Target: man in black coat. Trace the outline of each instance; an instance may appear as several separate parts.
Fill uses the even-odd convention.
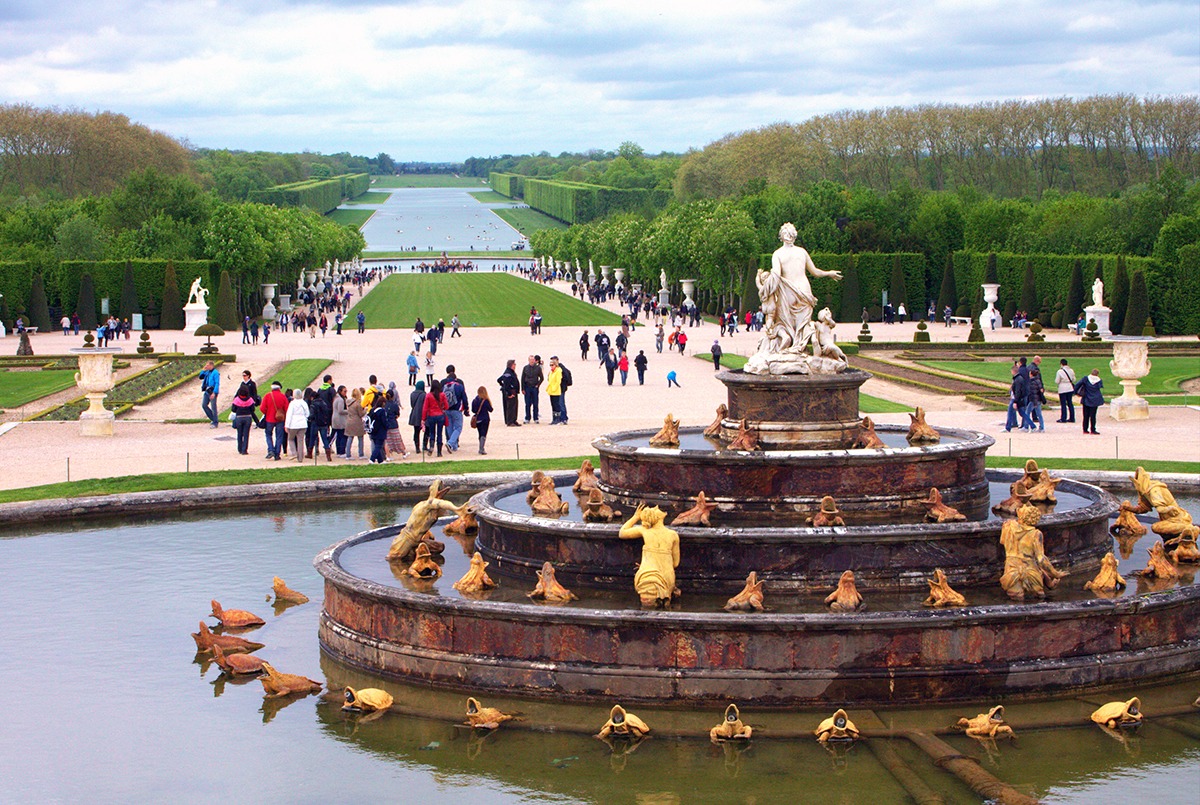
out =
[[[544,379],[541,362],[537,356],[531,355],[521,374],[521,384],[524,397],[524,423],[529,424],[531,420],[536,424],[539,420],[539,402],[538,397],[540,386]]]
[[[515,359],[509,359],[505,371],[497,380],[501,393],[503,413],[506,426],[521,426],[517,421],[518,403],[518,396],[520,392],[520,381],[515,370]]]

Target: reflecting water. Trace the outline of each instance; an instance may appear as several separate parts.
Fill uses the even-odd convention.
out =
[[[780,801],[871,803],[904,802],[906,796],[866,741],[838,758],[803,736],[820,718],[812,713],[743,714],[762,736],[744,753],[711,746],[706,740],[663,737],[669,732],[703,735],[719,713],[640,712],[657,732],[630,754],[617,754],[580,731],[597,729],[607,716],[606,707],[524,702],[485,702],[524,713],[527,728],[556,723],[558,732],[511,728],[483,738],[453,726],[462,695],[417,690],[372,678],[320,656],[315,635],[323,584],[311,565],[313,555],[339,538],[405,518],[404,507],[384,505],[279,514],[222,514],[215,500],[212,516],[7,534],[0,541],[0,605],[5,615],[0,672],[10,702],[0,740],[0,801],[197,802],[231,797],[303,803],[384,799],[431,802],[760,803]],[[1127,746],[1092,727],[1064,730],[1022,730],[1020,724],[1046,708],[1042,705],[1013,705],[1007,714],[1021,737],[994,752],[960,736],[946,739],[998,777],[1055,802],[1093,802],[1099,794],[1117,801],[1195,802],[1200,782],[1200,719],[1191,715],[1178,720],[1184,731],[1154,720]],[[265,705],[260,684],[223,682],[215,667],[197,660],[191,636],[214,598],[227,608],[249,609],[268,621],[245,636],[267,644],[259,654],[281,670],[335,683],[387,687],[401,708],[430,718],[388,713],[373,722],[344,717],[337,706],[314,697]],[[950,802],[978,802],[978,798],[905,741],[891,741],[899,756]],[[274,574],[313,600],[276,613],[267,599]],[[1065,702],[1073,723],[1094,704]],[[975,708],[935,715],[932,723],[945,724]],[[448,564],[466,556],[447,538]],[[1153,713],[1155,692],[1138,691]],[[906,716],[891,712],[880,714],[888,723]]]

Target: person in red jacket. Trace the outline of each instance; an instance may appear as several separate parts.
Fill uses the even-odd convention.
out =
[[[426,436],[427,454],[432,452],[435,439],[438,458],[442,456],[443,433],[446,422],[446,412],[449,407],[448,401],[442,390],[442,383],[438,380],[433,380],[430,387],[430,391],[425,396],[422,412],[422,421]]]
[[[263,397],[260,408],[264,418],[265,436],[267,451],[266,458],[280,460],[281,452],[286,449],[286,439],[284,422],[288,401],[282,391],[280,382],[272,382],[271,391]]]

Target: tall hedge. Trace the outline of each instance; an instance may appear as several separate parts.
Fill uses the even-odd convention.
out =
[[[1136,271],[1132,278],[1128,304],[1121,331],[1124,335],[1141,335],[1144,326],[1150,315],[1149,296],[1145,277],[1143,271]]]
[[[121,292],[119,311],[119,318],[132,322],[133,315],[141,312],[138,300],[132,262],[126,261]]]
[[[946,255],[947,256],[938,298],[936,315],[942,315],[946,307],[950,308],[952,312],[958,307],[958,296],[956,284],[953,252]]]
[[[98,324],[95,288],[91,274],[85,273],[81,276],[75,311],[80,319],[81,329],[94,330]]]
[[[615,188],[576,182],[568,182],[526,178],[524,182],[524,199],[529,206],[566,223],[585,223],[618,212],[656,211],[665,208],[672,197],[671,191],[654,189],[633,189]]]
[[[1110,297],[1106,304],[1113,310],[1110,317],[1111,323],[1110,328],[1116,333],[1122,333],[1124,329],[1118,329],[1118,325],[1123,328],[1124,319],[1127,311],[1130,289],[1130,279],[1124,256],[1120,254],[1117,258],[1115,271],[1111,287]]]
[[[1082,261],[1076,258],[1072,270],[1066,300],[1062,325],[1072,325],[1077,322],[1084,306],[1084,294],[1082,268]]]
[[[1038,312],[1038,298],[1033,263],[1031,259],[1027,259],[1025,266],[1022,282],[1020,300],[1018,309],[1031,318],[1036,316]]]
[[[858,321],[861,317],[862,304],[860,278],[856,260],[850,262],[843,274],[838,321]]]
[[[162,304],[159,328],[166,330],[182,330],[185,323],[185,317],[183,311],[182,295],[173,262],[168,262],[163,275],[162,298]]]
[[[893,255],[891,274],[889,284],[889,301],[895,310],[900,304],[907,303],[906,281],[899,255]]]
[[[997,253],[991,251],[987,257],[987,261],[985,273],[984,283],[991,284],[999,284],[998,263]]]
[[[51,330],[53,325],[50,317],[43,275],[39,273],[33,277],[28,309],[30,324],[43,332]]]
[[[492,172],[489,175],[489,183],[494,191],[510,198],[517,198],[523,196],[523,181],[525,177],[517,174]]]
[[[220,275],[220,279],[215,306],[210,312],[210,317],[214,323],[226,331],[231,332],[239,328],[240,322],[238,314],[230,276],[228,271],[223,270]]]

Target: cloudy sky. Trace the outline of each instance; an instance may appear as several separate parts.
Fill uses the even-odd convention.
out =
[[[1110,93],[1200,95],[1200,13],[1194,0],[1151,2],[1080,0],[776,2],[772,0],[439,0],[428,2],[369,0],[159,0],[0,0],[0,102],[114,111],[198,146],[281,151],[388,153],[398,160],[460,160],[469,156],[614,147],[630,139],[652,152],[700,147],[730,132],[850,108]]]

